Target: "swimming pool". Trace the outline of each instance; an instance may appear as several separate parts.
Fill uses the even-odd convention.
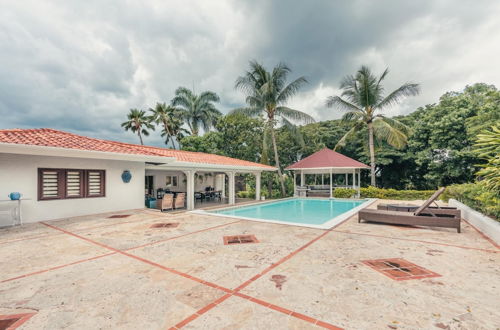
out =
[[[221,216],[259,221],[288,224],[318,228],[330,228],[353,215],[358,211],[371,203],[373,199],[352,200],[346,199],[325,199],[303,198],[292,198],[290,199],[262,203],[254,205],[226,208],[210,211],[200,211]]]

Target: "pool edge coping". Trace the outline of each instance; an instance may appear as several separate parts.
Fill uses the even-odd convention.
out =
[[[270,200],[265,202],[246,205],[223,207],[211,210],[197,210],[189,211],[191,214],[208,215],[220,217],[245,220],[266,223],[270,223],[284,225],[289,225],[303,227],[326,230],[331,229],[340,224],[354,215],[362,209],[368,207],[379,199],[373,198],[366,198],[366,201],[352,209],[341,214],[327,221],[320,225],[301,223],[294,223],[269,219],[261,219],[230,215],[220,214],[214,213],[209,211],[224,210],[246,207],[265,204],[273,202],[278,202],[293,199],[302,199],[297,197],[290,197],[277,200]],[[307,198],[309,199],[332,200],[352,200],[354,199],[338,198]],[[360,200],[359,198],[354,200]]]

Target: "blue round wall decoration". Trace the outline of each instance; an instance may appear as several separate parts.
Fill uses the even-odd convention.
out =
[[[132,177],[132,175],[129,170],[124,170],[121,176],[121,177],[124,183],[129,183]]]

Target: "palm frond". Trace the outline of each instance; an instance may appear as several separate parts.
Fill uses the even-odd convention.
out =
[[[296,94],[303,85],[308,82],[305,77],[300,77],[290,83],[279,92],[277,98],[277,103],[279,104],[283,104]]]
[[[338,96],[331,96],[327,98],[326,105],[328,107],[332,107],[336,106],[342,110],[354,111],[358,111],[363,112],[364,110],[357,106],[345,100]]]
[[[280,107],[276,107],[276,115],[286,119],[290,119],[295,121],[299,121],[304,123],[307,124],[315,122],[314,118],[308,114],[305,113],[298,110],[293,109],[283,106],[278,106]]]
[[[354,125],[336,144],[334,149],[335,151],[345,146],[347,141],[352,135],[358,131],[363,127],[363,123],[362,122],[358,122],[354,124]]]
[[[408,126],[401,122],[393,118],[389,118],[384,116],[379,115],[375,117],[377,117],[386,122],[386,123],[400,131],[407,136],[412,132],[412,129]]]
[[[281,118],[283,126],[284,127],[289,130],[292,136],[298,144],[302,147],[306,146],[305,145],[304,139],[303,135],[298,126],[295,125],[284,117]]]
[[[239,108],[236,108],[229,112],[229,114],[242,114],[246,116],[253,117],[259,116],[263,111],[263,109],[262,108],[248,107],[243,107]]]
[[[398,149],[403,148],[407,143],[407,135],[403,132],[397,128],[392,126],[386,121],[381,118],[377,118],[373,122],[374,134],[379,140],[386,141],[390,145]]]
[[[413,83],[406,83],[401,86],[388,95],[382,100],[377,104],[376,103],[375,108],[379,108],[379,109],[397,104],[406,97],[410,96],[414,96],[419,94],[420,90],[419,84]]]
[[[344,122],[349,122],[361,120],[364,118],[363,113],[359,111],[349,111],[342,116],[341,121]]]

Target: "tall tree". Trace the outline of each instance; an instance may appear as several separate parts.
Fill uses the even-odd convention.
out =
[[[188,88],[180,87],[175,91],[175,96],[172,101],[172,105],[179,108],[181,111],[182,116],[186,122],[190,130],[191,134],[195,136],[199,135],[199,130],[201,126],[206,131],[207,131],[216,124],[218,118],[223,114],[215,107],[214,103],[220,102],[217,94],[210,91],[205,91],[198,95]]]
[[[130,130],[134,133],[137,133],[139,137],[141,145],[143,145],[142,135],[149,136],[149,130],[154,130],[154,126],[151,122],[151,117],[147,116],[145,111],[136,109],[130,109],[130,111],[127,115],[128,120],[122,123],[121,125],[126,131]]]
[[[419,85],[414,83],[405,83],[392,92],[385,96],[382,83],[389,71],[387,69],[378,77],[373,74],[368,67],[362,66],[355,75],[346,76],[342,81],[340,87],[342,90],[341,96],[329,96],[326,103],[327,107],[336,107],[347,111],[341,119],[345,122],[350,122],[352,127],[337,144],[336,148],[343,146],[351,135],[360,130],[365,126],[368,128],[368,137],[371,171],[371,185],[376,186],[375,175],[375,156],[374,139],[375,137],[387,143],[396,148],[401,148],[405,146],[407,142],[408,127],[402,123],[394,119],[389,118],[380,113],[384,109],[399,103],[404,97],[417,95],[420,90]]]
[[[281,63],[274,67],[272,71],[267,71],[263,65],[255,61],[251,61],[249,65],[250,69],[242,76],[238,77],[235,84],[235,88],[242,91],[247,95],[246,99],[247,107],[239,108],[232,111],[234,113],[241,113],[250,116],[255,116],[264,115],[266,120],[264,134],[264,147],[267,145],[266,140],[268,135],[270,135],[274,152],[275,165],[277,168],[281,186],[281,192],[284,197],[286,193],[283,176],[280,166],[279,157],[276,139],[275,127],[280,119],[282,124],[289,126],[293,126],[292,122],[297,121],[308,123],[314,122],[314,119],[309,115],[298,110],[292,109],[286,106],[286,103],[297,93],[301,86],[308,81],[302,76],[287,84],[287,78],[291,70],[286,64]]]
[[[180,110],[173,106],[165,103],[157,103],[155,107],[148,110],[152,113],[151,118],[156,124],[163,126],[161,133],[162,136],[166,138],[165,142],[168,146],[169,142],[175,150],[176,148],[175,142],[179,140],[187,130],[182,128],[183,123],[181,110]]]

